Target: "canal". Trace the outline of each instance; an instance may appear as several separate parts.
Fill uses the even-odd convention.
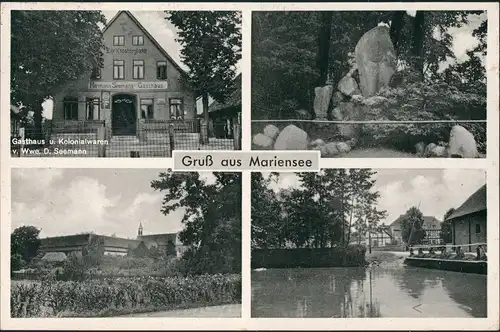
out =
[[[371,317],[487,317],[487,280],[485,275],[481,275],[408,267],[401,263],[359,268],[313,268],[271,269],[259,271],[252,271],[252,317],[327,317],[348,318]]]

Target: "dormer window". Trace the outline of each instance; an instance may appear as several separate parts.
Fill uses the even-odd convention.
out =
[[[113,39],[113,45],[116,46],[124,46],[125,44],[125,37],[123,36],[114,36]]]
[[[135,46],[140,46],[144,45],[144,37],[142,36],[133,36],[132,39],[132,44]]]

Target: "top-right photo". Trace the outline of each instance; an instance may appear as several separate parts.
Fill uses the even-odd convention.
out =
[[[252,115],[252,150],[319,150],[323,158],[486,158],[486,128],[487,108],[486,83],[487,11],[270,11],[252,13]]]

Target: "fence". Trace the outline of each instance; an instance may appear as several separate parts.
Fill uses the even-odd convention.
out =
[[[139,120],[129,135],[122,134],[118,135],[102,120],[80,121],[46,121],[41,131],[37,131],[28,127],[18,128],[11,132],[11,156],[16,157],[146,157],[172,157],[172,150],[241,150],[241,127],[238,122],[230,125],[217,123],[212,125],[201,124],[197,118],[192,120]]]
[[[326,142],[337,141],[350,137],[356,137],[358,141],[358,147],[370,148],[375,147],[384,147],[411,153],[415,153],[415,145],[420,142],[431,143],[448,142],[451,128],[458,124],[464,127],[473,134],[476,141],[478,150],[481,155],[486,155],[486,120],[480,119],[461,120],[451,119],[438,120],[434,119],[424,120],[367,120],[363,121],[349,120],[320,120],[298,119],[263,119],[261,120],[252,120],[252,137],[259,133],[263,133],[264,128],[270,124],[275,125],[281,131],[287,126],[292,124],[304,130],[312,140],[320,138]],[[252,149],[267,149],[252,144]]]

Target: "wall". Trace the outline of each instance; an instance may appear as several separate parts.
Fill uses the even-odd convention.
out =
[[[455,219],[452,226],[453,244],[458,245],[466,245],[462,248],[465,252],[469,250],[469,246],[467,246],[469,243],[469,221],[470,223],[470,243],[487,243],[487,231],[486,214],[483,210],[483,212],[468,215]],[[476,234],[476,225],[480,225],[480,232]],[[471,246],[470,250],[475,252],[475,246]]]

